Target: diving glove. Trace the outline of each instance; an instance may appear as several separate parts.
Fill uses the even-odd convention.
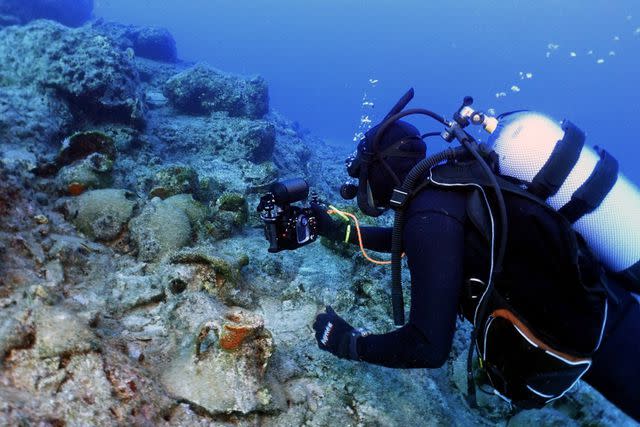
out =
[[[325,312],[317,315],[313,327],[318,345],[320,349],[330,352],[340,358],[354,360],[359,360],[356,343],[358,338],[363,335],[360,331],[354,328],[337,314],[330,306],[327,306]]]
[[[339,215],[335,219],[327,213],[327,205],[316,203],[312,203],[311,207],[317,220],[318,226],[318,234],[332,241],[345,241],[347,233],[347,229],[349,226],[349,222],[343,219]]]

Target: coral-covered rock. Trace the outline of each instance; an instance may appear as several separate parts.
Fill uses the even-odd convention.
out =
[[[176,62],[178,58],[177,53],[176,43],[171,33],[166,28],[152,27],[141,27],[136,33],[133,42],[133,47],[136,54],[142,57],[165,62]]]
[[[17,20],[23,24],[36,19],[50,19],[72,27],[80,26],[89,20],[92,15],[94,4],[94,0],[0,0],[0,14],[15,16]]]
[[[218,114],[209,118],[186,116],[180,116],[174,117],[170,120],[158,120],[149,131],[164,143],[169,153],[180,153],[184,155],[195,151],[199,156],[206,155],[214,155],[229,163],[250,161],[254,163],[261,163],[272,159],[275,142],[275,129],[270,122],[262,120],[250,120],[242,118],[230,118]]]
[[[154,175],[152,187],[149,194],[153,197],[159,197],[163,199],[179,194],[198,194],[199,188],[199,181],[197,173],[193,168],[186,166],[173,165],[162,168]]]
[[[268,111],[269,98],[266,81],[259,77],[245,79],[227,74],[202,64],[198,64],[194,67],[178,74],[167,81],[164,90],[165,94],[175,108],[186,113],[200,115],[219,111],[223,111],[234,117],[262,118]]]
[[[66,105],[48,93],[42,94],[29,87],[8,86],[3,87],[2,77],[0,77],[0,140],[4,144],[20,145],[33,148],[37,152],[41,152],[45,149],[53,147],[53,143],[60,138],[71,127],[72,117]],[[15,79],[9,75],[4,83],[10,83]]]
[[[112,39],[124,50],[128,48],[132,48],[137,56],[154,60],[172,63],[176,62],[178,58],[176,44],[174,37],[167,29],[153,26],[147,27],[140,27],[131,25],[127,25],[111,22],[98,21],[92,24],[93,29]]]
[[[138,126],[144,123],[145,106],[139,84],[139,77],[131,56],[113,46],[109,39],[87,28],[71,29],[49,21],[37,21],[22,27],[7,27],[0,32],[0,81],[7,80],[16,85],[45,87],[51,89],[62,99],[66,101],[76,117],[99,122],[110,121],[123,122]]]
[[[101,154],[95,153],[85,159],[68,166],[62,168],[56,177],[57,187],[62,193],[74,196],[78,196],[87,190],[105,188],[110,186],[112,182],[111,177],[109,173],[112,169],[113,163]]]
[[[174,266],[187,266],[192,268],[188,275],[179,279],[185,283],[185,289],[204,291],[214,296],[227,305],[234,306],[250,307],[255,305],[252,293],[248,289],[240,270],[247,264],[246,258],[241,257],[235,260],[212,254],[210,248],[197,247],[184,249],[178,252],[169,259]]]
[[[212,216],[206,227],[209,234],[216,239],[222,239],[230,237],[235,233],[241,231],[243,226],[248,221],[248,204],[244,196],[238,193],[226,192],[219,197],[213,210]]]
[[[163,201],[156,197],[144,209],[140,215],[132,220],[129,225],[133,238],[137,245],[139,259],[146,261],[155,261],[172,252],[190,243],[192,239],[192,230],[189,218],[183,210]]]
[[[103,133],[94,131],[80,132],[74,134],[67,138],[62,142],[62,146],[55,161],[60,166],[68,165],[78,160],[82,160],[95,153],[101,155],[111,162],[115,161],[116,155],[116,148],[113,139]]]
[[[110,241],[116,239],[124,229],[127,223],[133,214],[136,203],[134,195],[124,190],[114,189],[104,189],[86,192],[80,196],[69,201],[67,208],[66,206],[67,215],[75,224],[79,231],[91,238],[101,241]]]

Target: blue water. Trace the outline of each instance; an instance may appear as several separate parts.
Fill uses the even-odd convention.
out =
[[[638,73],[640,66],[640,3],[636,0],[517,0],[461,1],[389,0],[283,0],[246,2],[235,0],[96,0],[96,15],[125,23],[166,26],[175,35],[181,59],[207,62],[223,70],[245,74],[261,74],[269,81],[272,107],[322,137],[343,144],[350,144],[364,114],[379,120],[400,95],[412,85],[418,94],[412,105],[427,107],[450,116],[465,95],[473,95],[479,109],[494,108],[497,112],[523,108],[541,110],[559,119],[568,118],[587,131],[589,143],[604,146],[620,160],[622,170],[634,181],[640,184],[640,169],[637,165],[640,151],[640,93]],[[433,125],[419,120],[415,122],[423,131],[431,130]],[[376,107],[362,107],[364,93]],[[379,80],[373,86],[369,79]]]

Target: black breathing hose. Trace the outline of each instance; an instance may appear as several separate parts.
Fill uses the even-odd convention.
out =
[[[495,274],[500,274],[506,249],[508,224],[507,223],[506,205],[500,188],[494,173],[472,144],[473,140],[460,127],[453,130],[462,146],[455,149],[450,147],[441,152],[422,160],[411,170],[401,186],[400,190],[408,194],[414,189],[418,179],[422,178],[433,167],[444,161],[453,159],[468,151],[476,159],[487,176],[495,192],[499,208],[501,232],[494,270]],[[404,225],[404,209],[397,209],[395,215],[392,236],[392,285],[391,290],[393,314],[395,325],[400,326],[405,324],[404,307],[404,301],[402,292],[401,271],[402,237]],[[493,286],[493,279],[488,284],[488,294]]]
[[[401,271],[402,235],[404,224],[404,210],[400,209],[395,212],[394,223],[392,234],[392,286],[391,290],[393,314],[395,325],[399,326],[404,325],[405,321],[404,310],[404,301],[402,292]],[[459,154],[459,150],[449,147],[443,151],[427,158],[418,163],[409,173],[402,185],[400,190],[407,193],[411,192],[419,178],[423,177],[432,168],[442,162],[454,158]]]

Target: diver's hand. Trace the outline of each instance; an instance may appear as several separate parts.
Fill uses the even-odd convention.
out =
[[[334,219],[327,212],[327,206],[319,203],[311,203],[311,208],[318,222],[318,234],[331,240],[336,241],[342,241],[345,239],[348,223],[340,218]]]
[[[340,358],[351,359],[357,359],[357,355],[355,349],[355,340],[360,334],[334,311],[330,306],[326,306],[326,312],[318,314],[313,325],[317,342],[320,349],[330,352]]]

